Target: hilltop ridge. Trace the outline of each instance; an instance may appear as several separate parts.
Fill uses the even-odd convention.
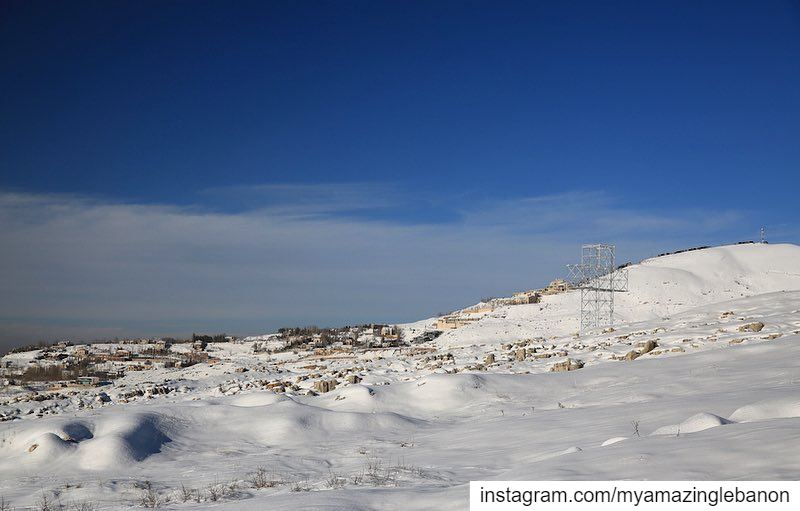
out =
[[[617,293],[615,299],[616,324],[622,324],[666,317],[700,306],[772,292],[800,290],[800,246],[792,244],[737,244],[712,247],[649,258],[628,267],[629,277],[628,291]],[[531,337],[569,336],[579,330],[578,312],[580,305],[579,291],[572,290],[560,294],[543,296],[538,304],[502,306],[480,315],[480,320],[445,333],[436,341],[446,346],[462,346],[480,342],[512,342]],[[415,330],[434,327],[436,317],[406,325]]]

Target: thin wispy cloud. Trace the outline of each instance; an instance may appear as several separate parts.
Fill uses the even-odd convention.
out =
[[[597,191],[575,191],[559,194],[485,202],[482,207],[462,211],[466,222],[470,224],[496,226],[513,230],[518,233],[546,235],[550,237],[583,238],[594,236],[628,239],[645,236],[656,231],[664,235],[684,236],[690,232],[706,235],[734,227],[741,221],[743,215],[741,211],[728,210],[696,209],[672,210],[665,212],[644,211],[631,208],[618,199],[606,193]]]
[[[734,212],[676,211],[662,217],[622,208],[612,197],[594,191],[484,203],[467,208],[452,200],[452,220],[436,224],[354,216],[342,204],[359,204],[378,209],[385,196],[396,208],[415,202],[389,185],[267,185],[251,190],[230,191],[225,200],[235,202],[238,196],[266,194],[270,200],[228,213],[199,204],[185,206],[121,203],[76,196],[0,193],[0,233],[3,249],[0,253],[0,342],[7,344],[63,336],[78,338],[135,335],[184,335],[198,329],[236,333],[260,332],[291,324],[342,324],[366,321],[409,321],[475,302],[481,297],[539,286],[563,274],[563,265],[575,259],[580,242],[625,240],[619,247],[623,257],[634,259],[685,244],[728,241],[740,215]]]

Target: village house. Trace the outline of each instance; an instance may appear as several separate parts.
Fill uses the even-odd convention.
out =
[[[74,351],[74,356],[78,361],[88,358],[90,354],[88,347],[84,345],[82,345],[77,347]]]
[[[545,295],[551,295],[561,293],[569,290],[571,286],[567,282],[561,279],[554,280],[546,287],[540,291],[540,294]]]
[[[380,330],[380,335],[386,339],[390,339],[395,340],[399,338],[399,330],[396,326],[392,325],[384,325]]]
[[[514,293],[511,300],[511,304],[515,305],[526,304],[532,304],[539,303],[540,299],[540,293],[534,290],[529,290],[525,291]]]
[[[462,313],[473,314],[478,314],[489,313],[494,311],[494,306],[488,302],[484,304],[478,305],[463,310]]]
[[[435,328],[442,331],[455,329],[469,324],[479,319],[480,318],[474,317],[448,315],[450,316],[443,316],[437,319],[436,326]]]
[[[77,385],[90,386],[95,386],[99,384],[100,378],[96,376],[79,376],[76,380]]]

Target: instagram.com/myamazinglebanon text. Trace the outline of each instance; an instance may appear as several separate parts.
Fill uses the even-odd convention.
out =
[[[690,510],[694,509],[753,510],[771,510],[796,509],[800,500],[800,482],[791,481],[559,481],[471,481],[470,486],[470,511],[529,509],[563,511],[584,509],[607,510],[643,509],[649,511],[680,509]]]

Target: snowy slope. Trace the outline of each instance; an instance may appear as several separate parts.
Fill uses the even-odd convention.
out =
[[[800,246],[789,244],[748,244],[716,247],[655,258],[646,260],[629,268],[629,291],[615,296],[615,310],[620,323],[642,321],[666,317],[699,306],[744,297],[783,290],[800,290]],[[441,346],[464,346],[477,343],[503,343],[538,337],[550,338],[569,335],[579,330],[578,312],[580,305],[579,290],[562,294],[543,297],[540,304],[508,306],[497,309],[478,322],[445,333],[437,340]]]

